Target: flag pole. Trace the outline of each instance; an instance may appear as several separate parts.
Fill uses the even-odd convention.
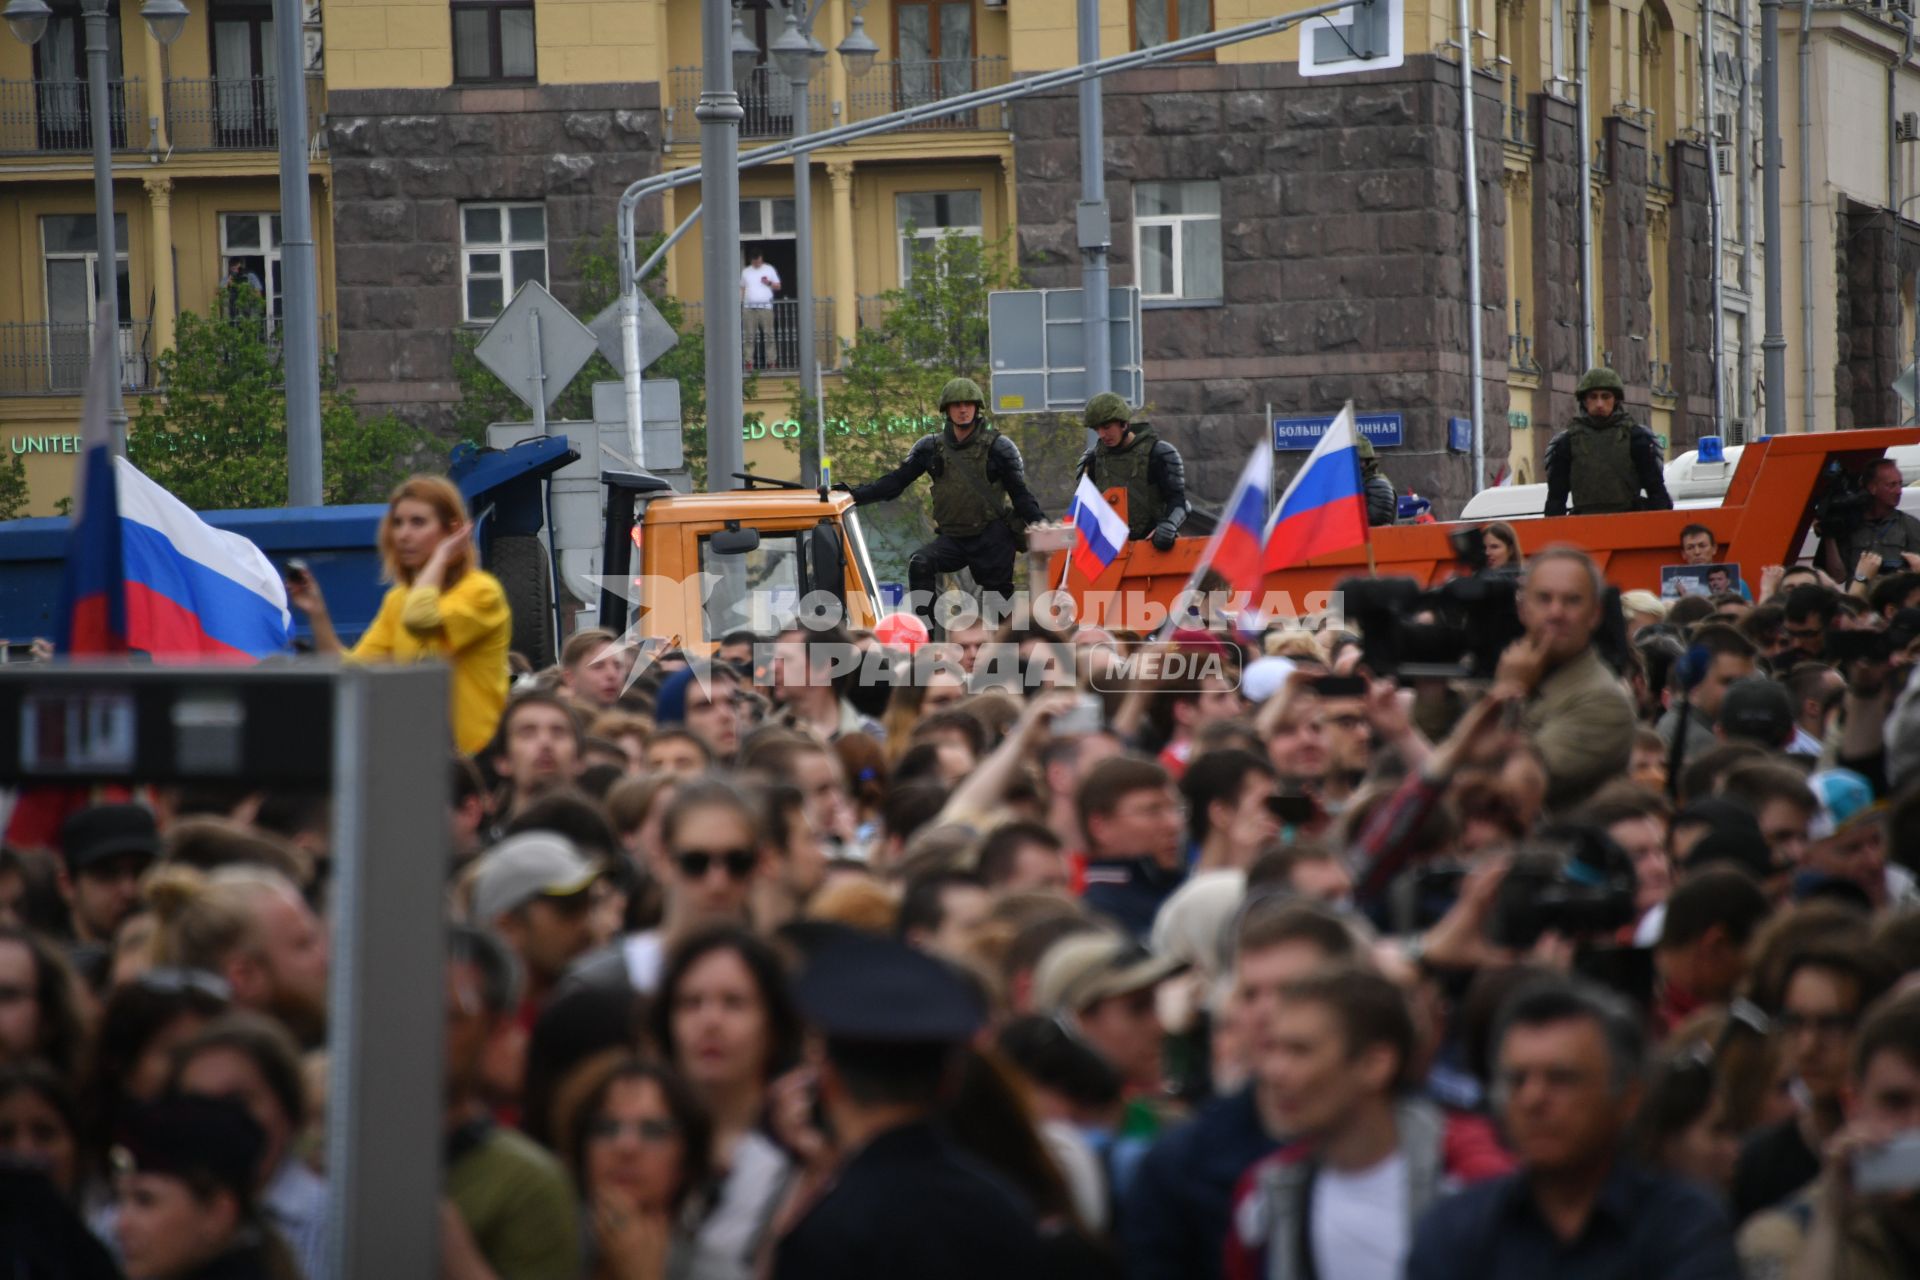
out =
[[[1063,571],[1056,592],[1065,592],[1071,571],[1074,545],[1070,543],[1063,556]],[[1067,515],[1066,523],[1069,529],[1077,532],[1077,514],[1081,504],[1076,492]]]

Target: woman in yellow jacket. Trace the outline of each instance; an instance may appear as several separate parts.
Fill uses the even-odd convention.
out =
[[[310,575],[296,573],[288,582],[288,602],[308,614],[316,651],[365,662],[413,663],[424,658],[440,658],[451,666],[452,735],[459,752],[477,754],[492,739],[508,694],[511,616],[500,581],[476,566],[465,505],[456,487],[441,476],[415,475],[396,488],[378,535],[384,579],[393,582],[373,622],[351,651],[345,651],[333,627],[321,591]]]

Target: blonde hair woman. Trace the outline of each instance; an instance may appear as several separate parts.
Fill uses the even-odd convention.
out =
[[[311,575],[295,572],[288,580],[288,602],[308,614],[317,653],[345,655],[355,661],[407,664],[431,658],[444,660],[452,669],[451,707],[453,739],[461,753],[479,753],[493,737],[507,697],[511,614],[499,581],[476,565],[466,508],[457,488],[441,476],[415,475],[396,488],[377,536],[385,580],[393,583],[371,625],[349,653],[333,628],[321,591]]]

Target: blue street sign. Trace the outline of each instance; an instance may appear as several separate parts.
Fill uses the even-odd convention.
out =
[[[1274,448],[1278,451],[1310,451],[1333,422],[1336,415],[1309,416],[1275,417],[1272,421]],[[1356,414],[1356,422],[1361,434],[1377,447],[1394,447],[1403,444],[1404,419],[1401,413]]]
[[[1450,450],[1458,452],[1471,452],[1472,443],[1472,420],[1467,417],[1454,416],[1448,419],[1448,446]]]

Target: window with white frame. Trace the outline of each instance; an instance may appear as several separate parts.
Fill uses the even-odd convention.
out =
[[[936,247],[939,240],[948,235],[967,235],[977,240],[983,237],[981,192],[977,191],[903,193],[896,196],[896,222],[899,239],[900,279],[903,286],[912,278],[915,257]]]
[[[219,216],[219,228],[223,283],[234,284],[233,265],[238,262],[245,269],[240,281],[263,293],[270,314],[277,317],[282,314],[281,247],[281,219],[277,213],[224,213]]]
[[[470,323],[484,323],[496,319],[520,286],[532,280],[547,285],[546,224],[544,206],[537,203],[498,203],[462,205],[461,239],[464,319]]]
[[[1222,298],[1222,246],[1219,183],[1211,181],[1188,182],[1141,182],[1134,185],[1134,246],[1137,283],[1145,300],[1217,300]]]

